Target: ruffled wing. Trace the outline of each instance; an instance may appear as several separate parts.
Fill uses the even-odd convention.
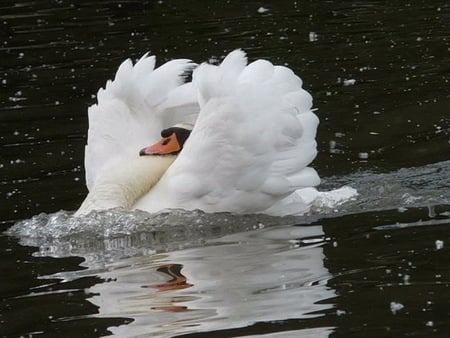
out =
[[[201,109],[194,128],[180,155],[152,191],[138,203],[136,207],[152,211],[169,208],[201,209],[208,212],[225,211],[241,213],[262,212],[272,207],[272,214],[284,213],[275,205],[299,189],[315,186],[320,181],[316,171],[308,166],[317,154],[315,136],[319,118],[311,111],[312,98],[302,87],[302,81],[289,68],[272,65],[269,61],[259,60],[247,65],[246,54],[238,50],[229,54],[219,67],[203,63],[193,72],[193,82]]]

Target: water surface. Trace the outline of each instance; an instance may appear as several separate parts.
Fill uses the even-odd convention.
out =
[[[450,281],[449,261],[450,171],[450,59],[449,55],[450,9],[447,0],[395,2],[375,1],[279,1],[272,3],[228,1],[114,1],[107,4],[99,1],[4,1],[0,7],[0,229],[9,233],[0,235],[1,268],[0,336],[116,336],[205,337],[268,336],[277,337],[444,336],[450,331],[448,286]],[[358,198],[340,206],[319,205],[309,214],[295,219],[177,211],[152,215],[103,212],[90,219],[74,221],[71,215],[85,197],[83,154],[87,128],[86,108],[95,101],[95,94],[126,57],[137,59],[147,51],[157,55],[160,64],[172,58],[188,57],[196,61],[218,60],[234,48],[243,48],[251,59],[266,58],[277,64],[286,64],[302,77],[307,90],[312,93],[321,123],[318,132],[319,154],[313,165],[324,179],[321,191],[349,185],[360,191]]]

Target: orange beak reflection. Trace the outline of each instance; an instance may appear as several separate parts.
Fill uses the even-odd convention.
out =
[[[161,155],[174,154],[178,153],[181,149],[179,142],[175,133],[174,133],[168,137],[163,138],[158,142],[148,147],[144,148],[139,152],[140,156],[153,155]]]

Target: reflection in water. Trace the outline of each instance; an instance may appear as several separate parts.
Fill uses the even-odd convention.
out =
[[[161,272],[167,275],[172,278],[164,283],[154,286],[158,291],[179,290],[191,287],[193,285],[186,282],[187,278],[182,274],[181,275],[181,270],[183,266],[180,264],[166,264],[157,268],[156,271]],[[145,285],[141,287],[146,287]]]
[[[85,277],[95,277],[104,281],[85,288],[89,301],[99,309],[96,318],[127,318],[133,322],[127,325],[111,326],[110,330],[120,336],[147,334],[165,336],[193,332],[232,330],[277,321],[284,324],[276,330],[290,328],[289,319],[311,323],[295,325],[298,334],[308,327],[314,327],[314,335],[327,335],[336,324],[329,313],[340,313],[351,317],[344,300],[343,294],[335,303],[336,289],[352,287],[352,275],[377,273],[385,268],[382,261],[372,267],[363,264],[357,269],[345,269],[346,263],[335,259],[345,252],[346,234],[351,231],[349,247],[358,247],[363,242],[351,232],[358,232],[358,225],[363,226],[360,237],[377,240],[374,231],[381,233],[403,227],[392,223],[382,224],[376,219],[388,214],[385,208],[393,208],[393,215],[388,217],[398,222],[403,217],[407,227],[428,226],[448,223],[448,217],[437,204],[448,204],[449,196],[441,187],[448,184],[448,161],[428,166],[401,170],[387,174],[359,173],[342,179],[336,178],[326,181],[329,186],[352,183],[361,195],[338,207],[348,215],[337,216],[332,205],[328,211],[321,206],[319,213],[298,218],[277,218],[260,215],[237,216],[226,213],[210,214],[177,210],[154,215],[138,212],[129,213],[118,210],[95,213],[85,218],[73,218],[70,213],[44,214],[22,222],[11,228],[9,233],[20,237],[23,244],[32,244],[41,248],[39,255],[60,257],[74,254],[84,256],[86,270],[68,273],[57,273],[46,278],[78,281]],[[411,221],[408,210],[424,204],[429,206],[425,212],[431,220]],[[361,217],[361,224],[355,221],[361,210],[378,210],[383,209],[373,223],[366,224],[371,217]],[[322,226],[288,226],[294,224],[318,223],[327,225],[325,236]],[[324,315],[328,320],[313,322]],[[372,252],[380,252],[380,248],[372,247]],[[352,257],[354,267],[358,257]],[[336,280],[344,280],[343,284],[336,284]],[[327,251],[325,268],[324,247]],[[333,213],[325,217],[324,211]],[[335,268],[344,265],[342,271]],[[329,274],[330,262],[333,273]]]
[[[323,315],[323,310],[330,308],[329,304],[317,302],[335,297],[335,292],[326,285],[330,275],[323,263],[323,233],[320,226],[297,227],[283,226],[226,236],[214,242],[214,246],[184,250],[161,255],[133,258],[105,266],[105,272],[96,274],[106,282],[95,285],[86,291],[96,295],[88,300],[99,307],[99,317],[114,317],[118,316],[132,318],[133,322],[125,326],[111,327],[111,331],[120,336],[148,334],[152,336],[168,336],[181,333],[216,330],[244,327],[257,322],[312,318]],[[77,278],[76,272],[69,278]]]

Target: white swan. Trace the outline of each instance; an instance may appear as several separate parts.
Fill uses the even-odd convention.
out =
[[[315,187],[320,181],[316,171],[308,166],[317,154],[315,136],[319,118],[311,111],[312,98],[302,87],[302,80],[285,66],[275,66],[263,59],[248,64],[244,51],[237,50],[230,53],[219,66],[203,64],[194,69],[191,82],[183,83],[183,74],[196,67],[191,61],[183,59],[170,61],[154,70],[155,57],[144,55],[134,66],[129,59],[121,64],[113,81],[108,81],[105,89],[100,89],[97,95],[98,103],[89,108],[89,127],[85,158],[86,178],[89,194],[75,215],[86,214],[93,210],[121,207],[152,212],[170,208],[199,209],[207,212],[264,213],[272,215],[302,214],[307,210],[317,195]],[[159,139],[161,130],[166,137],[172,135],[174,125],[181,130],[191,129],[185,125],[193,125],[192,131],[185,142],[168,151],[159,149],[168,140],[163,140],[159,145],[141,150]]]

